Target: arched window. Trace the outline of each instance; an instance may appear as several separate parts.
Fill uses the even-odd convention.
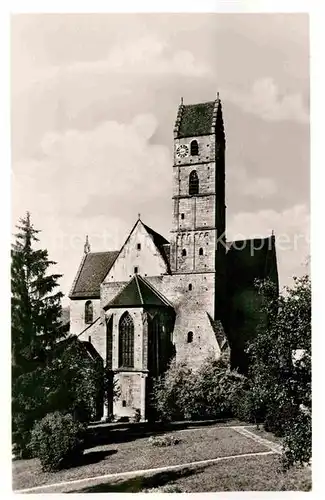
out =
[[[199,255],[202,256],[203,256],[204,252],[203,253],[203,248],[200,248],[199,251]]]
[[[197,156],[199,154],[199,150],[198,143],[196,140],[193,140],[190,145],[190,154],[193,156]]]
[[[182,252],[181,253],[184,258],[187,254],[186,249],[182,249]]]
[[[134,367],[134,324],[130,314],[126,311],[122,316],[119,322],[119,367]]]
[[[189,194],[191,195],[195,195],[199,193],[199,179],[196,171],[194,170],[190,173],[189,180]]]
[[[188,286],[188,290],[191,291],[192,291],[192,286],[191,282]]]
[[[92,301],[88,300],[85,304],[85,323],[87,324],[91,324],[93,321],[93,306]]]
[[[187,343],[192,343],[193,341],[193,333],[194,332],[190,331],[187,333]]]

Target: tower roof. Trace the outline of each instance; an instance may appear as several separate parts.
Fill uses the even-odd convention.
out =
[[[135,274],[132,278],[126,285],[104,308],[104,311],[112,307],[141,307],[145,306],[164,307],[172,307],[168,300],[147,281],[139,275]]]
[[[203,103],[184,105],[183,100],[179,107],[174,132],[175,138],[193,137],[197,136],[208,135],[214,133],[221,134],[220,138],[224,138],[222,111],[221,102],[218,95],[215,101],[205,102]]]

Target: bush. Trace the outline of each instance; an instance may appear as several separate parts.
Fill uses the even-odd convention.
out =
[[[235,371],[230,370],[227,361],[222,358],[216,360],[209,356],[196,372],[184,363],[177,363],[173,360],[166,373],[155,382],[153,389],[153,404],[160,420],[186,420],[220,418],[233,416],[235,407],[239,406],[240,396],[247,379]]]
[[[84,445],[85,425],[74,420],[70,414],[63,414],[59,412],[55,412],[45,416],[42,420],[36,423],[31,433],[31,440],[29,446],[34,457],[39,457],[43,471],[54,471],[72,464],[74,460],[81,456],[84,450]]]
[[[164,447],[176,445],[180,443],[180,439],[176,438],[172,435],[165,435],[163,436],[151,436],[148,441],[152,446],[160,447]]]
[[[195,381],[192,370],[184,363],[177,363],[173,359],[169,367],[164,375],[160,377],[154,382],[152,394],[152,403],[156,411],[158,418],[164,421],[179,420],[191,418],[192,407],[193,403],[195,386]]]
[[[284,454],[283,455],[283,463],[286,469],[297,463],[301,465],[309,464],[311,459],[312,439],[311,414],[307,409],[302,409],[299,413],[298,417],[288,423],[283,441]]]

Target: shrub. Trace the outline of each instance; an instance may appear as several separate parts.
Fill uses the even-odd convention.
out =
[[[164,435],[162,436],[151,436],[148,441],[152,446],[160,447],[164,447],[176,445],[180,443],[180,439],[177,438],[172,435]]]
[[[84,443],[85,425],[74,420],[70,414],[63,414],[59,412],[55,412],[45,416],[42,420],[36,423],[31,433],[31,440],[29,446],[34,456],[39,458],[43,471],[54,471],[69,465],[84,452]]]
[[[297,463],[301,465],[309,464],[311,459],[312,438],[311,417],[311,413],[306,409],[301,409],[298,416],[293,421],[289,421],[287,426],[283,441],[284,454],[283,455],[283,462],[285,469]]]
[[[195,381],[192,370],[184,363],[177,363],[173,359],[169,367],[164,375],[160,377],[154,382],[152,394],[152,403],[155,409],[159,419],[166,421],[174,420],[181,420],[191,418],[191,413],[193,410],[193,404],[195,388]]]
[[[227,361],[223,357],[217,360],[209,356],[196,372],[184,363],[177,363],[173,361],[166,373],[155,382],[153,389],[153,403],[158,415],[162,420],[166,420],[223,418],[232,416],[234,408],[240,399],[239,395],[242,391],[246,381],[245,377],[230,369]]]

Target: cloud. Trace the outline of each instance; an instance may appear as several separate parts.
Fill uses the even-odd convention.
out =
[[[309,123],[309,113],[304,104],[301,93],[287,94],[281,93],[276,83],[272,78],[266,77],[255,81],[251,89],[247,92],[230,89],[223,89],[221,94],[224,98],[229,100],[243,109],[244,111],[258,115],[267,121],[293,121],[304,124]]]
[[[289,284],[293,275],[300,275],[304,273],[306,269],[304,265],[306,259],[310,254],[310,214],[307,206],[303,204],[298,204],[294,206],[279,212],[272,210],[262,210],[254,212],[244,212],[238,213],[229,218],[227,228],[227,237],[230,241],[248,238],[259,238],[269,236],[273,230],[275,235],[280,285],[284,285]]]
[[[253,177],[248,175],[247,170],[243,167],[237,167],[229,166],[227,169],[227,182],[231,190],[242,195],[251,196],[255,198],[265,198],[270,197],[277,192],[277,187],[275,182],[273,179],[265,177]]]
[[[153,114],[136,115],[131,122],[125,124],[114,121],[107,121],[90,131],[69,130],[64,133],[47,133],[41,142],[39,158],[15,163],[13,167],[13,220],[15,221],[29,209],[36,227],[42,230],[41,242],[49,251],[51,257],[60,263],[60,269],[65,275],[64,293],[71,283],[82,252],[85,233],[89,235],[94,250],[116,249],[122,244],[141,207],[149,214],[160,199],[171,191],[171,157],[167,147],[150,143],[151,139],[156,130],[157,120]]]
[[[113,46],[106,57],[100,60],[78,61],[61,65],[38,68],[29,63],[24,69],[24,79],[21,78],[21,66],[17,68],[13,75],[13,89],[16,91],[47,80],[68,78],[74,75],[90,74],[94,75],[109,74],[129,74],[133,76],[140,75],[175,75],[197,77],[202,77],[211,74],[211,69],[205,64],[197,60],[189,50],[175,50],[164,41],[153,35],[148,35],[125,43]]]

